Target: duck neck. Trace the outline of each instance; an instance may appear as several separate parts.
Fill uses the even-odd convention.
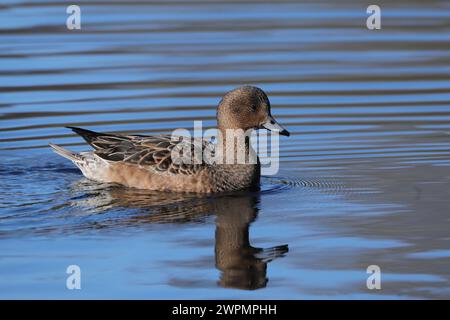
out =
[[[258,159],[256,153],[252,147],[250,141],[251,134],[251,130],[245,131],[241,129],[231,129],[219,128],[219,131],[217,147],[219,158],[223,160],[221,164],[236,165],[241,165],[258,164]]]

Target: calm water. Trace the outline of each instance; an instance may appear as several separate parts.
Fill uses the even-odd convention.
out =
[[[278,298],[450,298],[450,3],[446,1],[412,1],[382,2],[382,31],[368,31],[365,26],[367,4],[354,1],[284,2],[272,4],[261,1],[175,1],[171,2],[129,1],[77,1],[82,11],[82,31],[69,31],[65,27],[67,1],[15,1],[5,0],[0,6],[0,298]],[[149,134],[193,127],[193,120],[205,120],[207,126],[214,126],[215,106],[224,92],[242,84],[258,85],[269,93],[275,116],[293,135],[281,139],[281,167],[278,175],[263,178],[261,192],[209,197],[154,193],[88,182],[70,162],[52,153],[47,146],[49,141],[81,151],[87,148],[80,139],[63,126],[74,125],[101,131]],[[66,267],[73,264],[82,267],[82,290],[66,290]],[[382,270],[382,290],[366,289],[366,267],[375,264]]]

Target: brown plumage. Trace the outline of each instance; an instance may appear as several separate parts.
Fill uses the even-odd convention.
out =
[[[50,144],[56,153],[73,161],[87,178],[103,182],[117,183],[130,187],[154,190],[185,192],[210,193],[239,190],[259,186],[260,166],[259,161],[251,162],[249,158],[245,163],[230,162],[226,163],[204,161],[203,155],[207,153],[213,157],[217,154],[223,155],[225,161],[227,148],[225,138],[216,145],[204,140],[166,135],[151,136],[129,135],[120,135],[96,132],[76,127],[69,127],[95,149],[89,152],[75,153],[55,145]],[[265,128],[286,135],[290,134],[272,118],[270,111],[270,103],[265,93],[259,88],[248,86],[244,86],[229,92],[223,97],[217,109],[218,129],[225,135],[228,129],[241,129],[245,131],[253,129]],[[247,138],[246,140],[232,143],[237,150],[244,150],[250,154],[255,154]],[[188,157],[192,161],[188,163],[177,161],[173,156],[175,152]]]

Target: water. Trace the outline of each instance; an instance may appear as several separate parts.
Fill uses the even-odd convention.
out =
[[[78,1],[82,10],[82,31],[68,31],[65,27],[65,1],[2,1],[0,13],[0,298],[260,298],[281,299],[304,298],[450,298],[450,236],[449,232],[450,180],[450,4],[443,1],[382,2],[382,30],[370,31],[365,28],[366,6],[355,1],[283,2],[275,4],[256,1],[183,1],[163,2],[137,1]],[[282,137],[280,171],[274,176],[262,178],[262,192],[204,197],[154,193],[86,181],[71,163],[51,152],[46,144],[53,142],[80,151],[87,148],[79,138],[63,127],[71,124],[100,131],[149,134],[193,127],[193,120],[204,120],[206,126],[214,127],[215,106],[224,92],[243,84],[258,85],[268,92],[276,118],[293,134],[288,138]],[[66,267],[79,264],[82,272],[82,290],[66,290]],[[382,273],[382,290],[367,290],[367,266],[378,265]]]

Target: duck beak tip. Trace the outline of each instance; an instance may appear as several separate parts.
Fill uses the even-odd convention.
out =
[[[271,116],[269,116],[269,118],[266,122],[261,124],[260,127],[260,128],[264,128],[270,131],[276,132],[280,135],[286,136],[290,136],[290,133],[285,129]]]

